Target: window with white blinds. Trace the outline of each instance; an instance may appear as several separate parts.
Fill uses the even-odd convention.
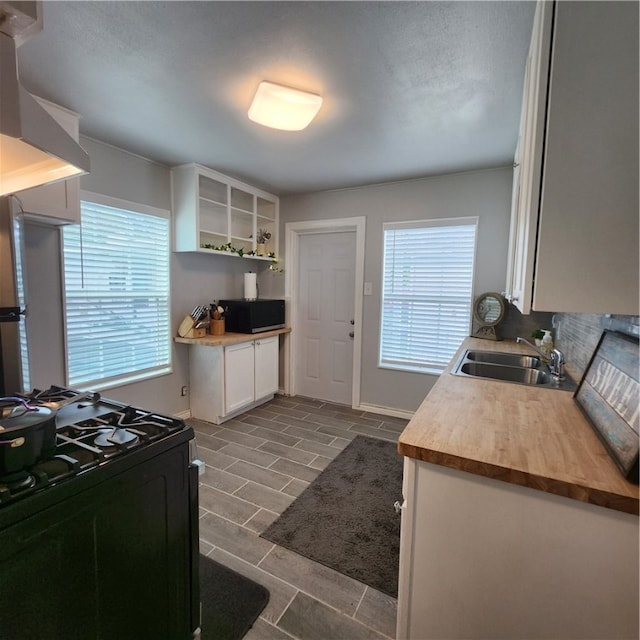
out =
[[[25,278],[24,237],[24,220],[22,216],[12,216],[13,248],[15,252],[15,269],[17,306],[22,309],[26,308]],[[25,317],[21,316],[19,322],[16,323],[20,348],[21,389],[26,392],[31,391],[31,380],[29,356],[28,340]]]
[[[472,310],[473,284],[477,225],[477,217],[384,224],[382,305],[379,362],[380,367],[439,374],[446,366],[462,342],[469,334]]]
[[[71,387],[99,389],[170,372],[170,352],[169,269],[170,245],[169,212],[84,193],[81,205],[81,225],[65,226],[63,234],[67,360],[67,382]]]

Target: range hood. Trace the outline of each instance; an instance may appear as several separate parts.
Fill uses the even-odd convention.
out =
[[[0,104],[0,196],[49,183],[88,173],[90,166],[89,157],[79,145],[38,103],[19,83],[16,50],[16,41],[20,36],[14,26],[20,22],[15,16],[25,18],[22,9],[14,9],[20,5],[35,6],[40,3],[21,2],[9,3],[0,1],[0,77],[1,81]]]

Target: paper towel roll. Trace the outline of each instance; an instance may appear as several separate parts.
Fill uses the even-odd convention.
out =
[[[257,274],[255,273],[249,272],[244,274],[244,299],[248,301],[252,301],[257,299]]]

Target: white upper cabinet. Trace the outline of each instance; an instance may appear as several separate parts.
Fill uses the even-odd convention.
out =
[[[638,179],[638,4],[629,2],[538,2],[526,72],[520,134],[515,160],[512,214],[506,294],[524,314],[532,310],[593,313],[637,314],[639,310],[638,249],[639,242]]]
[[[279,199],[273,195],[202,166],[191,164],[172,168],[171,175],[174,221],[175,251],[189,252],[224,253],[236,256],[240,250],[244,255],[253,251],[255,259],[269,259],[261,256],[278,252],[278,225]],[[261,230],[271,237],[261,246],[257,241]],[[228,244],[236,251],[231,253],[220,248]]]
[[[20,200],[26,217],[32,221],[56,225],[74,223],[80,223],[80,177],[69,178],[69,179],[21,191],[15,194]],[[79,141],[79,119],[76,113],[35,96],[34,97],[41,105],[61,126],[75,141]]]
[[[512,205],[506,292],[509,299],[525,314],[531,311],[536,234],[541,176],[545,107],[547,88],[550,46],[552,3],[539,2],[536,10],[529,53],[526,64],[519,135],[514,161]]]

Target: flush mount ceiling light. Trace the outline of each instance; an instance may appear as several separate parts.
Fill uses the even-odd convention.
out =
[[[318,112],[322,104],[322,96],[264,81],[259,86],[248,113],[248,117],[253,121],[268,127],[290,131],[298,131],[304,129],[311,122]]]

